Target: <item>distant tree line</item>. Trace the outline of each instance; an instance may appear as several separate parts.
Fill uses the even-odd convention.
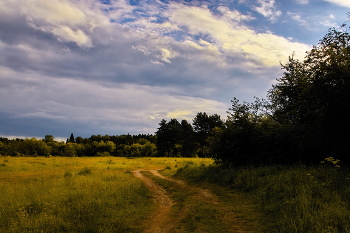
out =
[[[209,149],[207,140],[215,127],[223,127],[224,123],[218,114],[208,115],[204,112],[200,112],[194,117],[192,125],[183,119],[180,124],[175,118],[168,121],[163,119],[159,124],[160,126],[155,135],[149,134],[109,136],[93,135],[89,138],[75,137],[73,133],[67,138],[66,142],[61,142],[55,141],[53,135],[47,135],[42,140],[34,138],[28,139],[14,139],[0,138],[0,155],[17,156],[66,156],[71,157],[94,156],[143,157],[211,157],[211,150]]]
[[[0,138],[0,155],[17,156],[65,156],[72,157],[95,156],[112,156],[135,157],[141,157],[156,156],[157,152],[154,135],[147,134],[111,136],[107,135],[103,136],[99,135],[92,135],[90,138],[74,137],[73,132],[66,142],[61,142],[55,141],[53,135],[47,135],[42,140],[34,138],[28,139],[14,139]]]

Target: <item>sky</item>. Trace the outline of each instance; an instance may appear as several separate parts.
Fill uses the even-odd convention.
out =
[[[52,135],[57,139],[69,137],[72,132],[75,136],[88,137],[92,135],[155,134],[162,119],[186,119],[191,123],[197,113],[218,114],[225,120],[233,97],[252,103],[254,96],[265,98],[269,89],[283,73],[280,63],[284,64],[293,53],[295,58],[302,60],[310,49],[333,27],[337,28],[348,20],[347,14],[350,10],[350,0],[211,0],[194,1],[188,0],[45,0],[0,0],[0,137],[42,138],[46,135]]]

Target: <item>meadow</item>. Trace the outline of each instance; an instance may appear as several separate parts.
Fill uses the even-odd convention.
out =
[[[198,158],[139,158],[93,157],[72,158],[68,157],[0,157],[0,232],[16,233],[23,232],[77,232],[129,232],[143,232],[147,227],[147,220],[157,208],[151,193],[141,181],[130,172],[136,169],[162,169],[163,175],[187,181],[191,186],[211,190],[219,199],[220,205],[202,201],[192,189],[156,177],[149,173],[143,173],[165,188],[176,204],[172,207],[171,216],[179,226],[172,232],[236,232],[221,223],[230,221],[234,224],[245,226],[252,232],[300,233],[309,232],[331,233],[350,232],[350,184],[349,169],[332,163],[315,166],[307,166],[301,165],[228,168],[213,164],[213,160]],[[233,213],[234,219],[226,219],[224,213]]]
[[[145,158],[132,159],[111,157],[89,157],[79,158],[57,157],[46,158],[42,157],[23,157],[19,158],[13,157],[0,157],[0,232],[14,233],[25,232],[70,232],[74,233],[89,232],[141,232],[146,227],[142,224],[156,208],[155,204],[151,200],[149,191],[140,180],[134,177],[130,171],[141,168],[172,168],[180,167],[189,162],[191,163],[212,164],[211,159]]]

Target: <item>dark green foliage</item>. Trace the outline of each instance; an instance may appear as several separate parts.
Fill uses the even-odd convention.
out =
[[[176,119],[172,119],[168,122],[164,119],[159,123],[159,127],[157,132],[156,133],[157,137],[157,141],[158,155],[161,156],[173,157],[178,156],[181,152],[181,144],[180,146],[179,142],[181,139],[181,125]]]
[[[67,139],[67,144],[69,142],[74,143],[75,141],[75,139],[73,133],[71,133],[71,135],[69,139]]]
[[[199,144],[198,156],[201,157],[212,157],[212,156],[208,147],[208,143],[207,140],[213,131],[215,127],[221,128],[224,124],[219,115],[216,114],[212,115],[208,115],[204,112],[199,112],[195,117],[193,120],[193,128],[196,134],[197,141]]]
[[[327,35],[309,52],[303,62],[296,60],[292,55],[287,63],[281,66],[285,71],[283,75],[268,92],[268,101],[256,99],[255,103],[241,103],[234,97],[228,119],[225,123],[225,127],[215,130],[209,140],[211,150],[219,163],[243,165],[302,162],[310,164],[318,163],[325,158],[332,157],[339,159],[344,163],[350,163],[350,115],[346,113],[350,111],[350,36],[347,32],[331,29]]]
[[[207,140],[213,131],[215,127],[222,127],[224,123],[217,114],[212,115],[208,115],[204,112],[205,113],[199,112],[193,120],[193,125],[189,124],[186,120],[182,120],[180,124],[176,119],[172,119],[168,122],[164,119],[159,123],[160,127],[156,133],[157,139],[157,147],[159,156],[168,156],[172,157],[177,156],[191,157],[195,156],[204,157],[211,157],[210,150],[209,151]]]
[[[111,136],[107,135],[103,136],[99,135],[94,135],[89,138],[76,137],[73,142],[73,134],[71,139],[67,139],[67,143],[55,141],[53,135],[46,135],[42,141],[34,138],[30,139],[14,139],[0,138],[0,155],[11,156],[64,156],[71,157],[94,156],[123,156],[146,157],[155,156],[157,153],[156,145],[148,140],[149,139],[155,141],[156,136],[150,135],[143,135],[139,134],[134,136],[129,135]]]

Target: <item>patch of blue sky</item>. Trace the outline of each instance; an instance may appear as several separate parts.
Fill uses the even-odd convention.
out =
[[[176,30],[178,31],[175,31],[163,33],[164,36],[172,37],[175,41],[179,41],[180,42],[184,41],[185,38],[187,38],[188,34],[181,30]]]
[[[121,24],[124,24],[137,21],[135,18],[123,18],[118,21],[110,21],[113,22],[117,22]]]
[[[102,4],[109,5],[111,5],[111,0],[99,0]]]
[[[133,6],[138,6],[139,5],[141,1],[139,0],[129,0],[128,3]]]

